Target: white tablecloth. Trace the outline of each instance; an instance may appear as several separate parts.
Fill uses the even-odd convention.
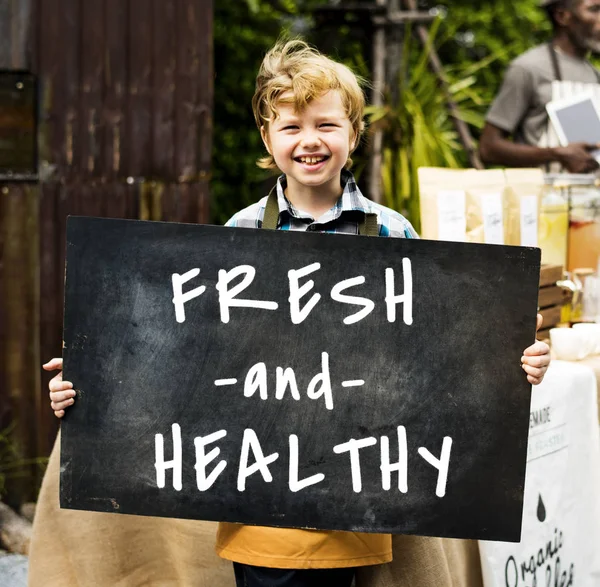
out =
[[[595,373],[588,367],[554,360],[544,381],[533,390],[525,488],[522,539],[520,543],[480,542],[480,552],[485,587],[561,586],[600,587],[600,441]]]

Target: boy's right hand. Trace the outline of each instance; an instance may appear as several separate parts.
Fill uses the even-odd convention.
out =
[[[76,394],[73,388],[73,384],[68,381],[62,381],[62,371],[49,381],[51,407],[54,411],[56,417],[61,418],[65,415],[65,409],[74,403],[74,398]],[[62,369],[63,363],[63,358],[54,358],[43,365],[43,369],[47,371],[53,371],[57,369]]]

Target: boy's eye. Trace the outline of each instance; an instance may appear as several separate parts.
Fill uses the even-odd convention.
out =
[[[326,126],[333,127],[337,126],[333,123],[322,123],[321,126]]]
[[[293,130],[298,129],[298,126],[296,125],[289,125],[284,127],[283,126],[282,130]]]

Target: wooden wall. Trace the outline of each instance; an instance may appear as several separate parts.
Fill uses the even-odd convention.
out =
[[[48,375],[42,372],[39,364],[61,353],[61,346],[66,216],[81,215],[208,223],[212,120],[213,57],[212,52],[212,0],[0,0],[0,69],[31,70],[39,80],[39,183],[0,183],[0,325],[2,336],[0,375],[0,431],[12,422],[16,425],[14,436],[24,457],[49,455],[58,425],[50,411],[47,390]],[[28,479],[18,486],[19,495],[31,494],[37,480]]]

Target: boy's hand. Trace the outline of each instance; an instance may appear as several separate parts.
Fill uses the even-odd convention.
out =
[[[522,358],[522,367],[527,374],[527,378],[530,383],[534,385],[540,384],[544,377],[550,363],[550,347],[545,343],[537,340],[534,344],[526,349]],[[540,328],[543,321],[542,315],[537,314],[537,324],[536,333]]]
[[[72,382],[62,380],[62,371],[49,382],[51,406],[54,411],[56,417],[61,418],[65,415],[65,409],[74,403],[75,393]],[[63,362],[63,358],[54,358],[42,366],[45,371],[52,371],[58,369],[62,369]]]

